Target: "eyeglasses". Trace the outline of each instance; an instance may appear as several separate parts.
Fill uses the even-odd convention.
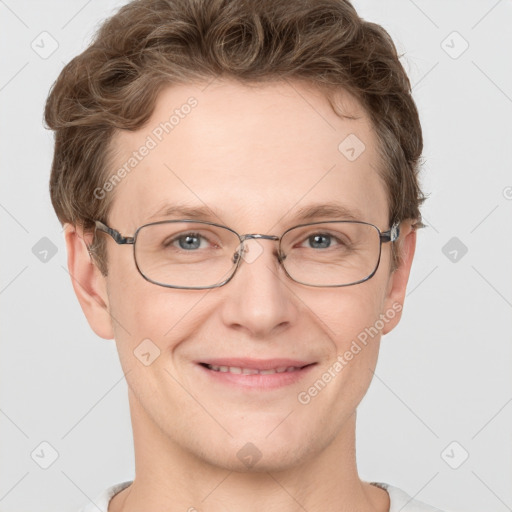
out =
[[[243,259],[250,263],[260,255],[256,250],[249,251],[245,241],[251,239],[264,239],[279,241],[277,256],[280,264],[290,279],[305,286],[326,287],[337,287],[354,285],[370,279],[376,272],[380,262],[382,243],[395,242],[399,236],[399,222],[395,223],[387,232],[381,232],[375,225],[360,221],[325,221],[299,225],[288,229],[280,236],[253,234],[240,235],[230,228],[210,222],[186,219],[160,221],[139,226],[132,237],[124,236],[100,221],[95,221],[96,229],[110,235],[117,244],[132,244],[134,248],[134,258],[137,269],[147,281],[163,287],[186,289],[205,289],[223,286],[231,280]]]

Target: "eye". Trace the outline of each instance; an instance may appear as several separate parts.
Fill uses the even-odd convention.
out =
[[[189,232],[164,240],[162,245],[165,247],[173,247],[187,251],[193,251],[202,248],[206,248],[208,245],[208,241],[205,237],[198,233]],[[206,242],[207,245],[202,245],[202,241]]]
[[[327,234],[316,234],[308,237],[307,242],[314,248],[326,248],[330,246],[331,244],[331,236]]]
[[[330,247],[333,245],[337,245],[343,247],[347,246],[346,242],[342,240],[342,237],[335,236],[329,233],[315,233],[308,236],[306,240],[302,243],[308,243],[311,248],[316,249],[325,249]]]

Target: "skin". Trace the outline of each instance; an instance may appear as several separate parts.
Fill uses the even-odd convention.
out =
[[[248,241],[264,250],[251,264],[244,261],[228,285],[210,290],[182,290],[159,287],[143,279],[136,269],[131,247],[118,245],[107,235],[109,274],[104,278],[89,257],[84,241],[91,242],[78,228],[66,224],[68,264],[77,297],[93,331],[102,338],[115,340],[128,385],[134,441],[136,472],[134,483],[111,500],[109,511],[276,511],[388,511],[388,493],[359,479],[355,455],[356,409],[369,387],[378,356],[381,335],[390,332],[400,320],[400,312],[306,405],[299,403],[297,394],[309,388],[362,331],[403,301],[415,247],[415,232],[407,220],[401,224],[400,247],[403,262],[395,272],[390,272],[391,246],[383,243],[380,267],[370,280],[350,287],[316,288],[294,283],[284,274],[275,256],[276,241]],[[161,206],[179,201],[196,206],[208,206],[217,216],[213,220],[243,233],[279,234],[297,223],[293,212],[307,204],[337,201],[350,209],[358,209],[366,221],[389,230],[387,192],[377,170],[379,163],[375,134],[359,103],[344,92],[339,99],[344,111],[360,116],[356,121],[339,118],[321,93],[303,84],[283,82],[250,87],[226,81],[209,84],[167,87],[160,95],[153,114],[144,129],[116,134],[113,173],[143,143],[154,128],[193,95],[199,103],[116,188],[108,225],[129,236]],[[274,390],[255,393],[224,386],[198,370],[197,359],[234,356],[257,358],[299,358],[318,363],[302,381]],[[348,134],[356,134],[367,148],[355,161],[349,161],[337,148]],[[147,337],[158,346],[161,355],[147,367],[134,356],[135,348]],[[263,455],[254,467],[247,468],[236,455],[250,441]]]

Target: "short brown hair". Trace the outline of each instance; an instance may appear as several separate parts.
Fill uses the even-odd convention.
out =
[[[323,90],[332,106],[331,95],[344,88],[359,101],[369,116],[377,136],[381,165],[380,173],[387,188],[389,207],[389,223],[409,219],[421,226],[420,204],[425,200],[417,180],[423,143],[418,111],[411,95],[411,85],[389,34],[380,26],[360,18],[349,0],[134,0],[124,6],[101,26],[90,46],[66,65],[51,89],[45,108],[45,119],[48,127],[55,131],[55,147],[50,180],[50,193],[53,206],[61,223],[69,222],[87,232],[93,230],[95,218],[106,222],[114,194],[99,201],[93,194],[109,174],[110,144],[117,130],[137,130],[151,117],[159,91],[168,85],[207,81],[217,76],[253,84],[283,80],[301,80]],[[95,243],[96,262],[103,273],[107,272],[106,254],[100,238]],[[393,251],[393,268],[398,264],[398,255]]]

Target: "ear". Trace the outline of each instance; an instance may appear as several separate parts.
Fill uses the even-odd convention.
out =
[[[109,310],[106,277],[102,275],[89,253],[88,246],[92,241],[92,234],[84,235],[83,230],[66,222],[64,226],[68,261],[68,268],[74,290],[83,311],[92,330],[101,338],[110,339],[114,338],[112,322]]]
[[[382,330],[382,334],[387,334],[397,325],[400,320],[404,303],[406,290],[416,246],[416,230],[408,220],[400,225],[400,235],[397,249],[399,257],[398,268],[390,274],[384,304],[384,313],[389,319]]]

